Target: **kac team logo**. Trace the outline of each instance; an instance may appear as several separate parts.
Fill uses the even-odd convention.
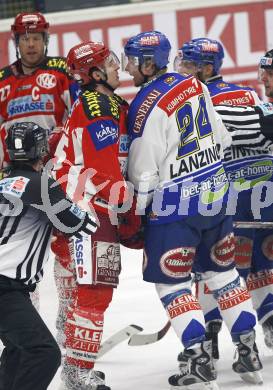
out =
[[[41,75],[40,73],[36,79],[37,84],[42,88],[49,89],[50,89],[54,88],[57,84],[56,76],[54,74],[46,73],[42,73]]]

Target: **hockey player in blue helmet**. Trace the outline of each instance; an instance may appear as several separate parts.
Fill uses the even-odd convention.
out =
[[[207,75],[213,76],[217,75],[222,65],[224,57],[224,52],[222,44],[218,41],[206,38],[197,38],[184,43],[179,51],[175,61],[174,67],[180,74],[182,69],[185,73],[198,74],[198,78],[202,81],[206,80]]]
[[[222,44],[218,41],[207,38],[197,38],[183,44],[174,62],[174,69],[182,74],[187,73],[194,74],[197,78],[205,83],[208,89],[214,105],[252,106],[261,102],[253,89],[224,81],[219,73],[223,62],[224,52]],[[243,178],[239,173],[251,170],[254,158],[263,165],[267,165],[269,151],[265,151],[262,156],[259,151],[251,150],[251,157],[247,158],[247,150],[243,147],[231,146],[224,151],[224,165],[234,188],[240,188],[240,180],[244,180],[249,186],[248,190],[238,192],[237,209],[233,217],[234,221],[252,221],[250,202],[253,184],[247,176]],[[236,242],[235,259],[237,269],[241,277],[245,279],[248,286],[251,265],[255,270],[259,261],[260,271],[265,270],[263,260],[261,235],[273,234],[259,231],[254,233],[253,229],[242,229],[236,228],[235,233]],[[206,338],[212,340],[212,354],[214,359],[219,359],[218,342],[218,334],[221,328],[222,322],[221,314],[217,306],[217,302],[212,293],[208,293],[206,282],[198,275],[198,265],[195,269],[197,274],[198,296],[205,315],[206,325]],[[244,351],[244,343],[237,344],[241,363],[245,364],[245,378],[248,374],[250,381],[260,381],[259,373],[255,374],[257,367],[255,344],[255,335],[252,331],[249,338],[251,342],[248,355]],[[259,298],[262,293],[251,288],[251,294],[260,321],[262,312],[265,321],[268,311],[261,307],[269,304],[268,300],[263,302]],[[233,365],[233,370],[239,373],[240,367]],[[261,174],[255,180],[259,181],[263,179]],[[183,359],[183,353],[179,353],[179,360]],[[273,311],[273,299],[271,303]],[[259,306],[255,305],[259,300]]]
[[[216,296],[223,316],[230,332],[241,324],[240,331],[247,333],[254,331],[255,315],[249,298],[243,301],[234,300],[229,308],[221,304],[231,297],[238,289],[248,294],[241,282],[234,263],[234,240],[231,217],[225,214],[225,194],[228,189],[228,184],[221,160],[221,141],[219,137],[226,130],[218,122],[207,88],[194,76],[166,72],[169,60],[170,44],[165,35],[157,31],[148,31],[129,39],[125,46],[125,58],[124,69],[132,76],[135,85],[141,88],[131,103],[128,114],[128,132],[131,138],[129,153],[128,178],[133,184],[138,195],[138,212],[145,214],[146,220],[144,228],[144,262],[143,279],[150,283],[154,283],[159,297],[169,317],[174,330],[185,349],[179,373],[170,377],[169,382],[172,389],[186,389],[189,383],[196,389],[218,389],[211,354],[211,340],[205,340],[205,320],[200,304],[191,289],[191,272],[193,263],[199,264],[207,278],[208,287]],[[208,181],[217,182],[220,174],[223,180],[216,190],[217,196],[210,197],[209,203],[212,208],[218,205],[218,209],[213,216],[201,213],[200,208],[207,207],[207,197],[202,196],[202,188],[207,188]],[[207,159],[205,164],[198,164],[199,156],[213,153],[214,159]],[[239,320],[243,312],[243,321]]]
[[[141,33],[129,39],[124,48],[124,53],[122,57],[122,68],[132,74],[135,86],[140,86],[148,81],[151,77],[165,73],[169,62],[169,55],[171,48],[170,42],[165,35],[157,31],[150,31]],[[133,65],[134,69],[131,69]]]
[[[207,38],[196,38],[184,43],[179,51],[174,61],[174,69],[179,73],[189,73],[194,75],[200,80],[206,84],[208,88],[213,101],[214,105],[220,104],[235,105],[251,105],[260,104],[260,100],[256,92],[251,88],[231,83],[224,81],[222,76],[219,74],[223,63],[224,55],[224,50],[222,45],[219,41]]]

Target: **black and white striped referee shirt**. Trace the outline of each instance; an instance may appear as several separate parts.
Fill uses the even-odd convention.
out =
[[[268,152],[272,150],[273,146],[273,141],[264,135],[267,129],[264,128],[263,117],[257,107],[245,106],[232,106],[218,105],[220,106],[215,106],[215,108],[229,132],[232,138],[232,146],[240,147],[253,148],[257,150],[266,151]],[[270,119],[268,115],[268,118],[271,122],[272,136],[273,134],[273,114]]]
[[[31,285],[41,280],[43,273],[43,268],[49,257],[50,241],[53,225],[48,213],[43,204],[41,193],[42,174],[37,172],[30,165],[25,165],[21,168],[13,168],[5,179],[0,180],[0,275],[23,282],[24,284]],[[86,219],[86,213],[66,198],[60,186],[51,187],[54,182],[51,178],[47,178],[48,182],[48,195],[52,206],[62,200],[68,202],[67,207],[56,215],[63,224],[76,233],[82,229],[84,224],[81,221]],[[33,205],[39,205],[38,208]]]

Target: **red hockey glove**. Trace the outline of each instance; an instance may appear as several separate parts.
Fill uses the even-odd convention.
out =
[[[118,228],[120,243],[125,246],[132,249],[142,249],[144,245],[144,240],[142,223],[141,216],[136,214],[136,199],[134,198],[131,208],[126,212],[119,215],[119,224]]]
[[[55,229],[54,229],[53,233],[53,237],[56,239],[51,242],[51,249],[54,254],[60,259],[64,262],[69,262],[71,259],[69,247],[69,239],[67,236]]]
[[[62,135],[63,128],[61,127],[55,127],[51,132],[48,138],[49,152],[50,158],[53,158],[55,154],[56,149]]]

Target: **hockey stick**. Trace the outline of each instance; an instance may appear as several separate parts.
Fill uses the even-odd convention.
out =
[[[238,222],[233,222],[233,227],[238,228],[250,228],[267,229],[273,229],[273,223],[271,222],[266,222],[252,221],[246,222],[248,221],[236,221]]]
[[[140,346],[154,343],[162,339],[166,334],[170,328],[171,324],[169,320],[164,326],[163,328],[158,331],[154,333],[146,334],[136,334],[131,337],[128,342],[128,345],[133,346]]]
[[[103,342],[98,353],[97,359],[98,358],[100,358],[116,346],[128,338],[133,337],[131,336],[135,335],[143,330],[143,328],[137,325],[131,324],[122,329],[111,336]]]

